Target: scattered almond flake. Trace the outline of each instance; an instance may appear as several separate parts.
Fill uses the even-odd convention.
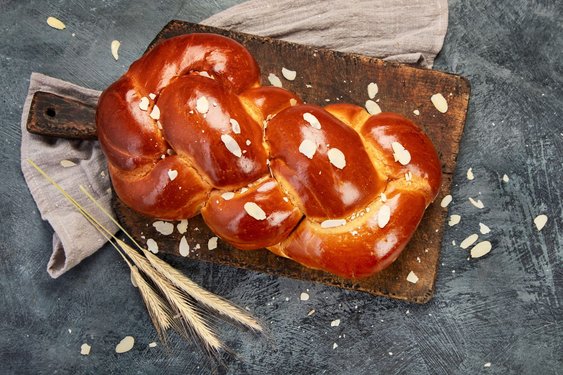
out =
[[[310,297],[308,293],[304,292],[303,291],[300,295],[300,300],[303,301],[308,301]]]
[[[397,142],[392,142],[391,146],[393,150],[393,152],[394,160],[399,162],[400,164],[404,166],[408,164],[411,160],[411,155],[409,151],[405,149],[403,145],[401,143]]]
[[[208,250],[213,250],[217,248],[218,237],[211,237],[208,241]]]
[[[196,244],[194,247],[194,250],[199,250],[201,248],[200,244]]]
[[[111,51],[113,58],[117,61],[119,57],[118,55],[118,51],[121,43],[117,40],[113,40],[111,43]]]
[[[54,17],[51,16],[47,18],[47,24],[51,27],[60,30],[62,30],[66,28],[65,24],[60,20]]]
[[[304,85],[307,87],[305,88],[312,88],[312,85],[308,84]]]
[[[454,215],[451,215],[449,220],[448,225],[451,226],[457,225],[460,221],[461,220],[461,216],[456,214],[452,214]]]
[[[330,228],[346,225],[346,220],[344,219],[329,219],[324,221],[323,221],[320,226],[325,229]]]
[[[507,183],[509,182],[509,178],[505,173],[502,178],[503,182]]]
[[[486,234],[490,233],[490,228],[486,225],[482,223],[479,223],[480,231],[482,234]]]
[[[417,109],[416,109],[412,112],[417,116],[421,115],[420,114],[420,111]]]
[[[405,179],[408,183],[409,182],[412,180],[412,174],[411,172],[407,172],[406,174],[405,172]]]
[[[484,367],[489,368],[487,367],[491,367],[491,363],[489,362],[488,362],[484,364]]]
[[[284,78],[290,81],[291,81],[295,80],[296,76],[296,71],[291,70],[287,69],[284,67],[282,67],[282,74]]]
[[[241,132],[241,130],[240,125],[236,119],[231,118],[229,121],[230,121],[232,131],[236,134],[240,134]]]
[[[214,77],[213,77],[206,71],[200,71],[199,74],[201,76],[208,78],[214,79]]]
[[[158,245],[154,239],[150,238],[146,240],[147,249],[150,251],[155,254],[158,253]]]
[[[66,160],[60,160],[60,165],[65,168],[67,168],[71,167],[76,166],[76,165],[77,164],[72,161],[64,159]]]
[[[326,97],[325,102],[330,102],[331,101],[328,97],[327,99]]]
[[[388,353],[391,357],[393,354],[392,352],[388,352]]]
[[[337,320],[333,320],[331,323],[331,327],[337,327],[339,326],[341,321],[339,320],[341,319],[335,319]]]
[[[289,103],[290,101],[290,106],[294,106],[297,105],[297,100],[293,98],[290,98]]]
[[[122,339],[115,349],[116,353],[120,353],[118,354],[124,353],[129,351],[133,348],[135,340],[132,336],[126,336],[126,337]]]
[[[147,111],[149,106],[149,98],[145,97],[142,97],[139,103],[139,108],[144,111]]]
[[[240,190],[240,194],[243,194],[248,191],[248,188],[244,187]]]
[[[234,192],[224,192],[226,193],[222,193],[221,196],[224,200],[229,200],[233,198],[234,198],[235,194]]]
[[[409,282],[415,284],[419,281],[419,277],[412,271],[410,271],[406,279]]]
[[[318,119],[312,114],[308,112],[305,112],[303,115],[303,119],[309,123],[312,127],[319,130],[321,129],[321,125]]]
[[[189,245],[185,236],[182,236],[182,237],[179,244],[179,254],[184,257],[187,257],[189,254],[190,249]]]
[[[149,97],[152,101],[153,100],[156,98],[156,94],[152,93],[149,93]]]
[[[477,208],[481,209],[484,208],[484,205],[481,200],[474,200],[473,198],[469,197],[469,201]]]
[[[312,159],[316,151],[317,147],[317,146],[314,141],[308,139],[304,139],[301,143],[299,147],[299,152],[306,156],[307,158]]]
[[[186,219],[182,219],[177,225],[177,229],[180,234],[182,234],[186,233],[188,225],[188,220]]]
[[[460,243],[460,247],[463,249],[466,249],[478,240],[478,235],[476,234],[472,234],[466,238]]]
[[[307,315],[308,316],[309,316],[313,315],[316,311],[317,310],[313,309],[312,310],[311,309]]]
[[[221,134],[221,139],[224,144],[229,151],[234,155],[238,157],[242,157],[242,152],[239,145],[238,144],[234,138],[227,134],[223,134],[222,136]]]
[[[269,181],[258,188],[256,191],[261,193],[266,192],[267,192],[273,189],[277,186],[277,182],[275,181]]]
[[[431,100],[434,106],[438,111],[442,113],[446,113],[448,109],[448,104],[446,100],[442,94],[438,93],[431,96]]]
[[[289,199],[287,197],[283,197],[283,199],[285,202],[289,202]]]
[[[383,228],[387,225],[390,220],[391,210],[389,206],[385,204],[383,204],[380,208],[378,212],[377,220],[379,228]]]
[[[178,173],[178,171],[176,170],[170,170],[172,169],[168,170],[167,174],[168,174],[170,180],[173,181],[176,177],[177,179]]]
[[[172,234],[174,229],[174,225],[172,223],[163,221],[154,221],[152,225],[157,231],[163,235],[168,235]]]
[[[248,215],[252,217],[257,220],[262,220],[266,219],[266,214],[260,206],[253,202],[248,202],[244,204],[244,208]]]
[[[199,113],[204,114],[205,114],[208,112],[209,108],[209,104],[208,99],[204,96],[200,96],[196,101],[196,109]]]
[[[368,96],[371,100],[372,99],[377,95],[378,91],[378,86],[376,83],[372,82],[370,83],[369,83],[367,87]]]
[[[337,168],[339,169],[343,169],[346,165],[346,161],[345,156],[343,152],[337,148],[332,148],[328,150],[327,155],[331,164]]]
[[[369,114],[374,115],[381,113],[382,111],[380,107],[375,101],[371,100],[367,100],[365,104],[365,107]]]
[[[153,348],[157,346],[157,343],[156,342],[152,342],[147,345],[151,348]]]
[[[85,356],[89,355],[91,350],[91,346],[89,344],[85,343],[81,345],[81,347],[80,354]]]
[[[534,224],[535,224],[538,231],[541,231],[546,224],[548,220],[548,218],[546,215],[542,214],[540,215],[538,215],[534,220]]]
[[[332,346],[333,350],[337,348],[338,346],[338,344],[337,343],[333,343],[333,348]]]
[[[455,246],[456,246],[456,241],[454,240],[452,240],[452,245]]]
[[[381,193],[380,196],[381,201],[385,203],[387,200],[387,198],[385,194],[383,193]]]
[[[246,145],[249,146],[251,145],[251,142],[248,138],[246,141]]]
[[[443,208],[447,207],[451,202],[453,198],[452,197],[451,195],[446,195],[442,200],[440,204]]]
[[[491,251],[492,247],[491,243],[488,241],[483,241],[481,242],[480,242],[471,249],[470,253],[472,258],[479,258],[487,254]]]
[[[282,87],[282,83],[279,77],[272,73],[271,72],[268,76],[268,80],[272,86],[279,87],[281,88]]]
[[[150,112],[150,117],[155,120],[159,120],[160,118],[160,112],[159,107],[155,104],[152,109],[151,114]]]
[[[467,171],[467,178],[468,180],[472,180],[474,179],[474,175],[472,169],[473,168],[469,168]]]

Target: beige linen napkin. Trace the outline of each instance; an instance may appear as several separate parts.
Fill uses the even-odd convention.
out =
[[[330,0],[322,1],[300,0],[250,0],[221,12],[200,23],[208,25],[236,30],[248,33],[277,38],[293,42],[383,58],[387,60],[416,64],[425,67],[431,67],[435,57],[441,49],[446,32],[448,15],[447,0]],[[56,279],[100,248],[106,242],[58,192],[27,163],[27,159],[32,159],[74,197],[82,197],[78,185],[85,185],[104,207],[110,209],[111,190],[104,157],[96,141],[50,140],[44,137],[29,134],[25,127],[33,94],[37,91],[45,91],[95,104],[100,92],[84,88],[44,75],[32,73],[29,90],[23,110],[21,125],[22,130],[21,165],[23,174],[43,219],[48,221],[54,229],[53,240],[53,252],[47,268],[49,275]],[[80,200],[92,213],[99,212],[94,205],[85,199]],[[114,232],[115,226],[99,214],[100,221]]]

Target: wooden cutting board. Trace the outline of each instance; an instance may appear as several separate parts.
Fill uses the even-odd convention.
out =
[[[444,176],[441,191],[434,204],[429,207],[419,227],[407,247],[394,264],[372,277],[357,280],[341,278],[321,271],[308,269],[290,260],[276,256],[266,250],[240,251],[219,240],[217,249],[208,250],[208,240],[214,235],[199,216],[189,219],[188,230],[184,235],[190,247],[189,258],[264,272],[280,276],[312,281],[418,303],[430,301],[434,291],[446,212],[439,203],[449,192],[467,111],[470,89],[468,81],[461,76],[388,62],[367,56],[332,51],[180,21],[170,21],[155,38],[148,49],[164,39],[183,34],[198,32],[223,34],[238,41],[247,47],[260,65],[263,85],[269,85],[268,76],[271,72],[280,78],[285,88],[295,92],[306,102],[322,105],[338,102],[353,103],[363,107],[368,99],[367,85],[372,82],[377,83],[379,90],[374,99],[383,110],[400,113],[421,126],[434,143],[441,159]],[[80,102],[51,94],[38,92],[33,101],[27,126],[30,132],[56,137],[95,138],[95,109]],[[179,244],[182,236],[176,229],[172,235],[164,236],[153,227],[155,220],[138,214],[127,207],[118,199],[114,197],[114,206],[118,219],[140,244],[146,244],[147,239],[154,239],[158,244],[159,252],[179,255]],[[430,97],[439,92],[447,99],[448,109],[444,114],[435,109]],[[284,67],[297,72],[297,78],[292,81],[283,78],[282,71]],[[419,278],[417,283],[407,282],[407,276],[412,270]]]

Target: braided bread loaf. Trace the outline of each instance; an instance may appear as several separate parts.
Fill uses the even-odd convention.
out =
[[[260,71],[254,59],[245,48],[233,40],[215,34],[190,34],[169,39],[157,45],[131,66],[127,73],[105,90],[100,99],[97,114],[98,137],[107,159],[114,190],[123,202],[138,212],[156,218],[174,220],[189,218],[200,213],[210,228],[225,241],[240,249],[267,248],[274,253],[294,260],[310,268],[320,269],[345,277],[365,277],[383,269],[396,259],[413,234],[427,207],[435,198],[441,183],[441,167],[436,151],[428,138],[415,124],[397,114],[385,113],[371,116],[361,107],[348,104],[330,105],[324,108],[304,104],[295,94],[280,88],[259,86]]]

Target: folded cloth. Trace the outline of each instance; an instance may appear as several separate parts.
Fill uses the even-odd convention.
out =
[[[360,53],[389,60],[431,67],[435,57],[440,50],[446,33],[448,13],[447,0],[351,0],[344,2],[337,0],[314,1],[306,0],[251,0],[232,7],[201,22],[203,24],[282,39],[288,41],[349,52]],[[95,105],[101,92],[84,88],[33,72],[30,81],[30,86],[23,110],[21,123],[22,133],[21,157],[23,174],[43,219],[48,221],[54,229],[53,240],[53,252],[47,268],[50,277],[57,278],[100,248],[106,241],[64,198],[61,194],[33,169],[27,160],[33,160],[74,197],[79,199],[88,211],[94,213],[100,212],[95,205],[84,198],[78,187],[83,184],[106,209],[110,211],[111,189],[104,157],[96,141],[56,140],[30,134],[25,128],[33,95],[37,91],[45,91]],[[98,214],[99,221],[114,233],[117,229],[108,219]]]

